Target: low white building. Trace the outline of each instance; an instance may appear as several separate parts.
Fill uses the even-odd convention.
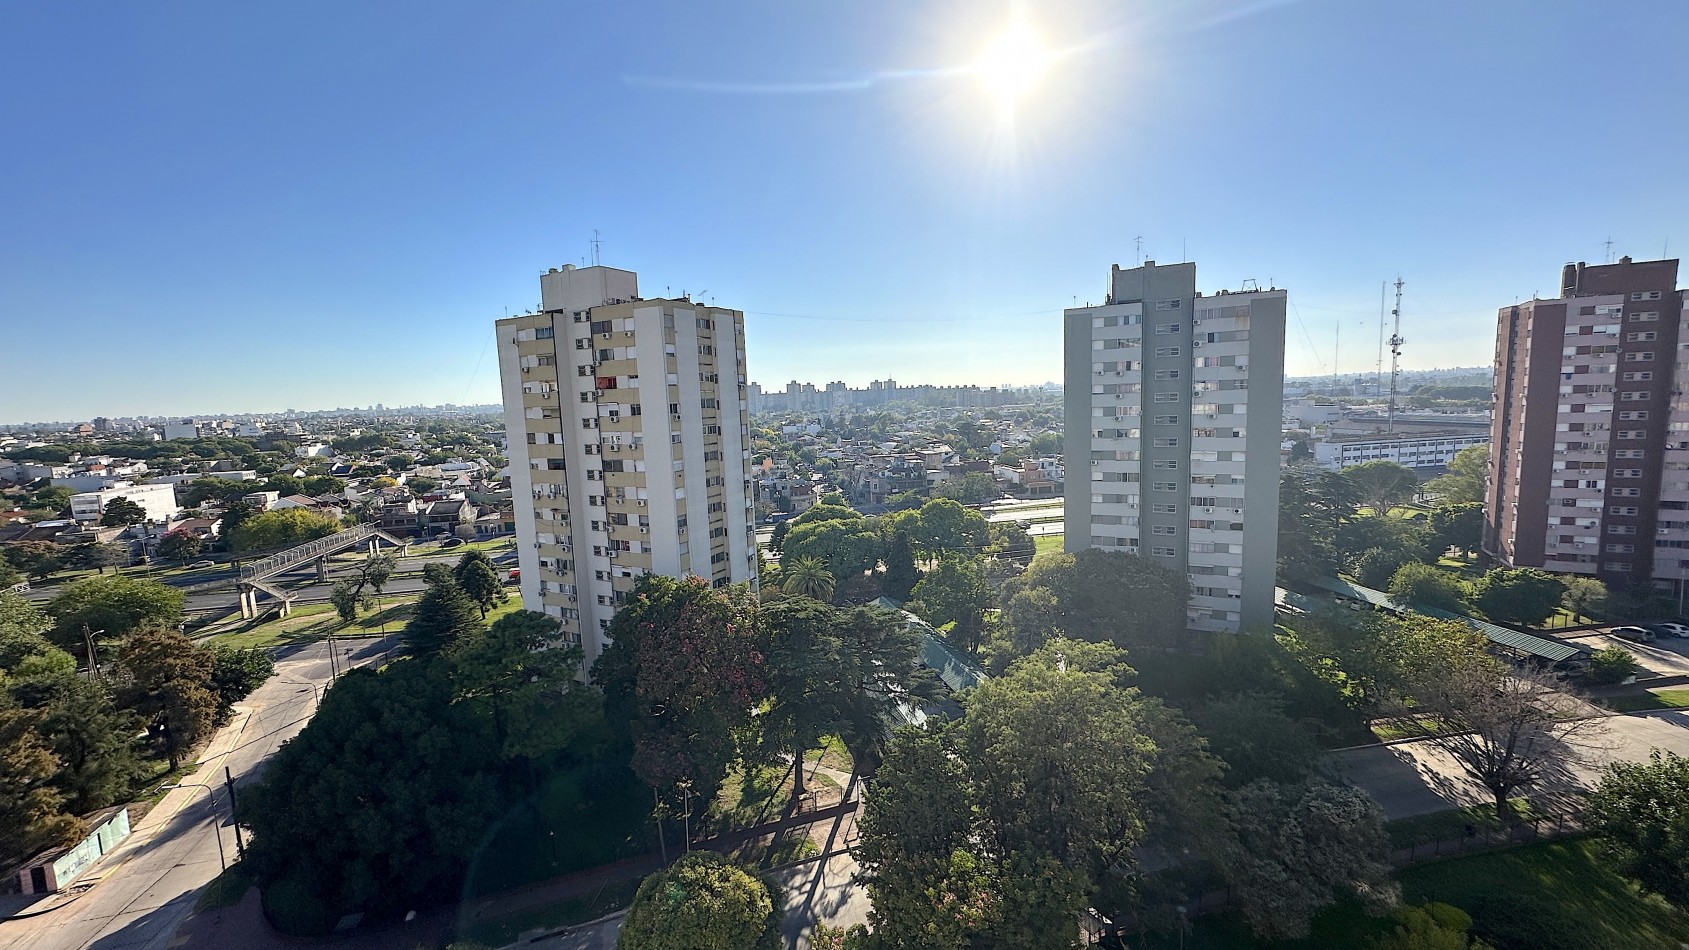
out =
[[[322,443],[309,443],[298,446],[294,451],[296,456],[304,458],[323,457],[332,457],[334,453],[329,445]]]
[[[1448,465],[1459,450],[1471,446],[1489,445],[1491,439],[1488,433],[1442,433],[1436,434],[1336,438],[1311,442],[1315,461],[1320,467],[1330,470],[1339,470],[1373,461],[1392,461],[1411,468],[1428,468]]]
[[[119,483],[108,487],[72,495],[70,503],[73,518],[80,524],[97,523],[106,507],[113,499],[121,497],[140,505],[145,511],[147,522],[167,522],[181,511],[176,499],[174,486],[166,483],[154,484]]]
[[[194,439],[199,437],[199,429],[197,423],[191,420],[185,420],[178,423],[167,423],[161,428],[164,440]]]

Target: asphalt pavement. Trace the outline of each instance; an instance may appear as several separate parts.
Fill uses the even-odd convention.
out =
[[[233,773],[237,790],[260,773],[267,757],[308,722],[330,673],[328,644],[314,643],[284,650],[277,663],[276,675],[236,707],[235,719],[212,739],[192,776],[179,782],[184,787],[168,792],[134,830],[129,840],[86,874],[82,882],[96,881],[81,898],[40,916],[0,922],[0,950],[161,950],[171,945],[176,930],[191,909],[200,889],[221,871],[220,851],[231,862],[237,853],[223,768]],[[379,660],[397,641],[390,638],[339,639],[335,645],[354,666]]]
[[[1367,746],[1333,753],[1329,759],[1341,776],[1369,793],[1390,820],[1492,801],[1492,797],[1467,775],[1455,759],[1424,739],[1377,746]],[[1550,773],[1543,788],[1531,794],[1536,801],[1551,801],[1593,786],[1608,763],[1619,761],[1645,761],[1654,748],[1689,756],[1689,711],[1665,710],[1605,717],[1600,727],[1567,750],[1562,767]]]

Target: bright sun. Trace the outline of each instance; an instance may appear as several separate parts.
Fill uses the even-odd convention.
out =
[[[1050,58],[1036,33],[1023,21],[1016,20],[985,47],[972,69],[1000,109],[1010,110],[1031,91],[1045,70]]]

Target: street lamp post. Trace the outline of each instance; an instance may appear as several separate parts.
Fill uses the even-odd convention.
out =
[[[219,854],[220,865],[223,870],[227,870],[227,866],[225,854],[221,839],[220,830],[215,811],[216,802],[215,791],[211,786],[200,783],[185,782],[183,783],[167,784],[160,787],[164,789],[197,788],[205,790],[209,797],[213,806],[213,830]]]

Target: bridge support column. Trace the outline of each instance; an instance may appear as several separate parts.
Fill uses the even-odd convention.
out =
[[[291,612],[291,598],[287,598],[282,600],[279,610],[279,618],[287,618]]]
[[[327,556],[326,555],[316,559],[317,575],[317,581],[324,582],[328,580],[328,571]]]
[[[378,548],[379,544],[377,540],[372,538],[369,543],[368,552],[370,556],[375,556],[378,552]]]
[[[239,604],[242,618],[248,620],[256,619],[256,593],[250,589],[241,589],[239,593]]]

